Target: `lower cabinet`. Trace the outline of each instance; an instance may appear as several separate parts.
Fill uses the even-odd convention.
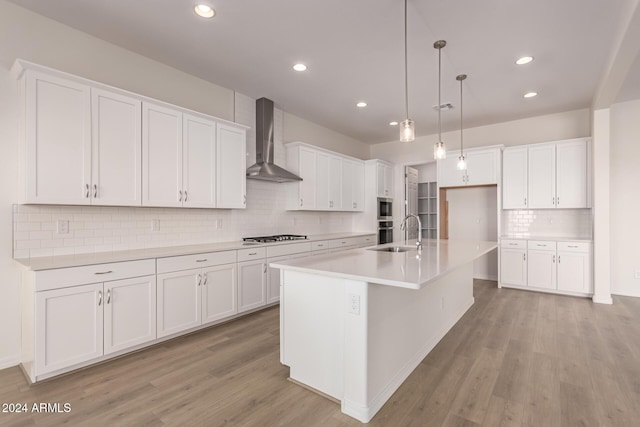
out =
[[[528,249],[528,261],[527,286],[546,289],[556,289],[556,251],[555,242],[548,242],[549,249]],[[532,242],[528,242],[530,247]]]
[[[526,286],[527,282],[527,273],[526,250],[527,249],[504,247],[501,250],[501,258],[500,262],[501,282],[519,286]]]
[[[558,249],[558,255],[557,273],[558,277],[558,289],[564,291],[587,293],[592,293],[591,256],[589,252],[575,252]]]
[[[36,292],[36,307],[35,356],[36,372],[40,375],[55,371],[154,340],[156,336],[155,290],[156,286],[155,275],[143,277]]]
[[[218,266],[159,274],[158,279],[157,313],[158,337],[162,337],[174,334],[219,320],[237,314],[236,285],[237,270],[235,263]]]
[[[259,260],[242,262],[238,263],[238,312],[240,313],[266,305],[267,283],[267,264],[264,258]]]

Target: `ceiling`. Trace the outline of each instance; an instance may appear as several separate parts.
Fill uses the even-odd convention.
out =
[[[16,4],[133,51],[254,98],[269,97],[284,110],[370,144],[398,140],[398,130],[388,125],[391,120],[404,120],[403,0],[334,0],[312,1],[288,0],[211,0],[217,14],[213,19],[204,20],[193,13],[193,0],[12,0]],[[459,128],[459,83],[454,79],[458,73],[469,74],[464,87],[465,128],[539,115],[589,107],[617,36],[624,9],[631,0],[608,1],[596,0],[408,0],[409,90],[410,116],[416,123],[417,135],[437,133],[437,114],[432,107],[437,104],[437,53],[432,42],[443,38],[448,44],[443,50],[443,102],[451,102],[456,109],[443,112],[443,131]],[[522,55],[535,56],[533,63],[519,67],[513,62]],[[309,69],[301,74],[291,69],[295,62],[305,62]],[[527,91],[539,91],[538,97],[525,99],[521,96]],[[368,102],[367,108],[355,108],[360,99]]]

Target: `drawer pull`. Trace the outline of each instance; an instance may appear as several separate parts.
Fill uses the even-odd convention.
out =
[[[202,281],[202,277],[201,274],[199,274],[196,276],[197,286],[201,286]]]
[[[578,248],[578,246],[576,245],[568,245],[569,248]]]
[[[205,286],[206,286],[208,278],[207,274],[205,272],[203,275],[203,281],[202,285]]]
[[[343,241],[342,240],[341,244],[347,244],[347,242]]]
[[[247,254],[250,256],[254,256],[258,254],[255,252]]]
[[[99,298],[98,302],[98,306],[101,306],[102,304],[102,300],[103,296],[102,291],[98,291],[98,298]]]
[[[545,244],[537,244],[537,246],[541,247],[545,247],[549,245]]]
[[[96,272],[93,274],[97,275],[101,275],[113,273],[113,271],[111,270],[107,271],[101,272]]]
[[[318,244],[317,247],[324,247],[324,244]]]
[[[509,243],[509,245],[517,246],[519,244],[517,243]]]
[[[110,288],[107,292],[107,304],[110,304],[111,300],[111,292]]]
[[[197,260],[195,261],[199,263],[201,262],[205,262],[209,259],[199,259]]]

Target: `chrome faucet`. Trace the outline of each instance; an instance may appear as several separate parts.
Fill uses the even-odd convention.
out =
[[[402,231],[404,231],[406,227],[406,223],[408,219],[412,217],[416,219],[417,220],[418,228],[418,235],[416,245],[419,250],[422,248],[422,226],[421,221],[418,215],[414,214],[408,214],[403,220],[400,227]]]

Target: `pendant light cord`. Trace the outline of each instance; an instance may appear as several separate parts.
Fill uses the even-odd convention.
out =
[[[408,92],[408,63],[407,56],[408,58],[407,49],[407,0],[405,0],[404,21],[404,37],[405,71],[405,99],[406,119],[409,119],[409,113]]]
[[[439,137],[438,142],[439,144],[442,140],[441,133],[441,108],[442,105],[441,100],[441,53],[442,47],[438,48],[439,59],[438,72],[438,83],[439,81],[438,88],[438,129]]]
[[[461,148],[461,156],[465,157],[464,156],[463,149],[463,79],[460,79],[460,130],[461,136],[460,134]]]

